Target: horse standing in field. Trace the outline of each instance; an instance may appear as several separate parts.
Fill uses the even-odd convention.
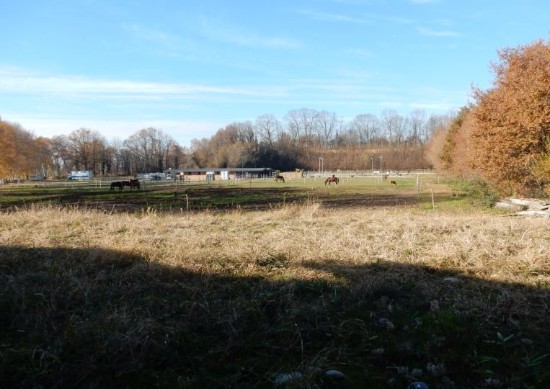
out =
[[[110,186],[110,190],[112,191],[116,188],[118,188],[120,192],[121,191],[123,190],[123,182],[119,181],[113,181],[115,182],[111,182]]]
[[[275,182],[282,181],[284,184],[285,182],[285,180],[283,176],[279,174],[277,174],[274,178]]]
[[[392,184],[390,185],[397,186],[397,182],[393,180],[389,183]]]
[[[130,189],[136,188],[138,191],[140,188],[140,183],[138,179],[132,179],[129,181],[130,185]]]
[[[330,187],[330,184],[334,182],[337,186],[339,183],[339,178],[334,176],[328,177],[325,181],[325,187],[328,184]]]

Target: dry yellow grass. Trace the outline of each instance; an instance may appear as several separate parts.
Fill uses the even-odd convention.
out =
[[[548,364],[548,310],[550,282],[550,219],[501,216],[475,210],[460,214],[409,207],[326,209],[314,201],[301,205],[276,206],[267,211],[240,211],[167,214],[154,212],[111,214],[102,212],[52,207],[35,207],[2,214],[0,228],[0,386],[95,386],[270,387],[280,376],[303,377],[299,387],[329,387],[323,372],[336,370],[346,376],[350,387],[402,387],[419,378],[436,387],[543,386],[550,380]]]
[[[471,276],[483,280],[522,284],[527,286],[550,285],[550,220],[539,218],[506,217],[483,213],[448,214],[429,211],[425,213],[412,208],[353,209],[345,211],[326,210],[314,203],[300,206],[289,205],[266,212],[197,213],[172,215],[150,213],[113,215],[79,210],[70,211],[49,207],[2,214],[0,225],[0,244],[7,246],[57,248],[98,248],[139,255],[148,260],[172,267],[179,267],[198,272],[221,272],[247,276],[256,274],[256,260],[283,255],[288,262],[284,270],[289,276],[307,278],[328,276],[301,266],[305,262],[341,262],[352,266],[384,261],[411,266],[424,266]]]

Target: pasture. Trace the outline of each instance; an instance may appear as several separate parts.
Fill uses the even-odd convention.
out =
[[[429,208],[433,206],[432,199],[438,202],[440,206],[447,207],[459,199],[451,197],[452,191],[436,176],[426,175],[421,177],[413,176],[396,178],[398,185],[392,185],[379,177],[342,177],[339,184],[325,185],[325,177],[318,177],[299,179],[288,179],[284,182],[266,179],[219,181],[176,182],[158,181],[142,181],[140,190],[109,190],[111,181],[71,182],[64,181],[0,187],[0,210],[5,210],[39,204],[100,210],[111,212],[142,212],[143,210],[165,212],[230,210],[235,209],[258,210],[266,209],[283,204],[301,204],[312,201],[321,203],[323,207],[336,208],[390,206],[412,204],[423,205]],[[464,201],[458,203],[464,206]]]
[[[142,183],[140,190],[110,191],[107,184],[56,183],[0,188],[0,387],[320,387],[378,387],[405,388],[413,381],[423,381],[433,388],[495,387],[528,388],[547,387],[550,382],[549,356],[550,224],[547,218],[521,218],[476,206],[468,196],[453,196],[453,190],[437,177],[423,178],[419,188],[416,177],[395,178],[396,185],[373,178],[347,178],[326,188],[322,178],[208,183]]]

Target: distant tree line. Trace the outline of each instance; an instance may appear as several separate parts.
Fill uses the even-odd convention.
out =
[[[438,128],[446,126],[453,115],[428,115],[423,111],[414,111],[409,115],[403,116],[394,111],[384,111],[380,118],[372,114],[360,114],[347,123],[333,112],[319,111],[307,108],[297,110],[292,110],[281,120],[270,114],[261,115],[255,121],[237,122],[226,126],[209,139],[193,139],[190,151],[190,162],[197,166],[240,167],[269,166],[283,171],[298,168],[309,170],[372,170],[407,170],[423,168],[430,168],[431,164],[424,158],[424,146]]]
[[[346,123],[334,113],[304,108],[290,111],[282,121],[271,114],[260,115],[255,121],[232,123],[217,131],[212,137],[192,140],[190,148],[182,147],[169,135],[158,129],[150,128],[140,130],[123,141],[108,142],[100,132],[85,128],[76,129],[68,135],[61,135],[50,138],[37,137],[17,124],[0,122],[0,147],[5,151],[0,156],[0,178],[24,178],[30,175],[42,174],[47,177],[64,177],[72,170],[91,170],[96,175],[132,175],[149,172],[160,172],[167,168],[212,167],[269,167],[283,171],[296,169],[317,170],[355,169],[394,170],[429,168],[430,164],[424,157],[424,147],[435,131],[449,122],[452,115],[428,115],[423,111],[415,111],[405,117],[394,111],[385,111],[380,118],[372,114],[361,114]]]

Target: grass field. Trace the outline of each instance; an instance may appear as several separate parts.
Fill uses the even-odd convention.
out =
[[[550,222],[544,218],[520,218],[492,210],[478,208],[469,196],[454,197],[448,186],[436,177],[422,179],[420,189],[415,178],[400,178],[396,186],[371,178],[344,178],[339,186],[325,187],[321,179],[294,180],[284,184],[271,181],[196,183],[182,185],[148,184],[140,191],[112,192],[103,186],[66,184],[5,187],[0,189],[0,387],[294,387],[405,388],[413,381],[424,381],[432,388],[463,388],[482,387],[541,388],[549,386]]]
[[[394,186],[378,177],[342,177],[340,184],[325,186],[323,177],[288,180],[284,183],[275,183],[272,179],[202,182],[142,182],[142,187],[139,191],[127,189],[121,192],[108,190],[110,181],[78,182],[52,182],[0,187],[0,210],[25,207],[34,204],[43,204],[118,212],[122,211],[133,212],[146,209],[164,212],[246,209],[251,210],[261,210],[284,204],[300,204],[313,201],[322,203],[324,207],[346,208],[360,206],[368,207],[389,205],[422,204],[432,207],[432,192],[434,199],[447,205],[456,202],[457,198],[450,198],[451,192],[447,185],[440,183],[440,178],[430,175],[412,176],[394,178],[398,185]]]

